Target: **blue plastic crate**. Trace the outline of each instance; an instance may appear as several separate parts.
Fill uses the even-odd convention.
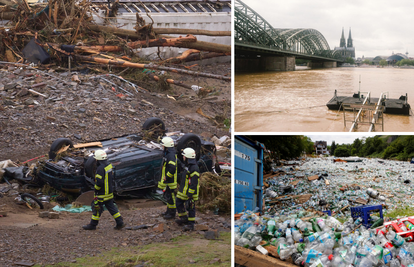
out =
[[[332,214],[330,210],[325,210],[327,211],[321,211],[324,213],[329,214],[327,215],[332,216]]]
[[[351,215],[354,220],[354,222],[357,218],[361,217],[363,220],[363,225],[368,228],[374,223],[371,219],[370,214],[378,212],[380,213],[380,218],[383,218],[382,205],[370,205],[372,206],[364,205],[366,206],[352,207],[351,208]]]

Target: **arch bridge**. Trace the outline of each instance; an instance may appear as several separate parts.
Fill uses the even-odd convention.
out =
[[[236,56],[236,71],[246,68],[266,70],[289,70],[294,69],[295,62],[295,58],[311,60],[312,67],[336,67],[336,62],[343,62],[339,51],[331,50],[324,36],[318,31],[314,29],[284,29],[274,28],[262,17],[256,12],[240,0],[235,0],[234,7],[235,17],[234,26],[235,24],[234,40]]]

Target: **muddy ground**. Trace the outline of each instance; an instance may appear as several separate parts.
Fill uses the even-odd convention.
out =
[[[25,206],[18,205],[13,201],[14,197],[5,195],[0,200],[0,210],[8,212],[6,217],[0,217],[0,266],[20,266],[17,264],[39,264],[43,265],[61,262],[76,262],[76,258],[87,256],[96,256],[115,247],[134,247],[156,242],[165,242],[181,235],[190,235],[200,238],[201,243],[204,238],[205,231],[184,232],[174,221],[167,221],[158,215],[166,210],[165,205],[160,201],[141,199],[118,200],[117,202],[122,216],[129,227],[147,225],[148,229],[132,230],[125,229],[119,230],[114,230],[115,222],[107,211],[103,212],[97,231],[85,231],[80,227],[90,222],[91,212],[76,214],[65,212],[61,212],[58,219],[39,218],[38,214],[41,210],[31,210]],[[210,213],[204,214],[198,213],[196,218],[198,227],[210,230],[230,231],[230,216],[220,216]],[[45,210],[50,210],[53,204],[46,204]]]
[[[90,78],[99,75],[105,74],[104,70],[87,74],[75,73],[81,81],[76,81],[68,70],[54,66],[40,72],[32,69],[4,65],[0,65],[0,161],[8,159],[20,163],[35,157],[47,154],[53,141],[61,137],[70,138],[75,144],[140,132],[142,125],[147,118],[158,117],[164,121],[169,131],[193,132],[202,136],[208,141],[214,133],[219,137],[230,134],[224,126],[224,120],[231,118],[231,83],[215,79],[172,74],[167,77],[192,85],[197,85],[212,91],[200,97],[191,89],[154,82],[139,70],[130,70],[119,75],[143,88],[137,92],[120,80],[106,75],[105,79],[120,86],[132,94],[128,96],[125,92],[103,80]],[[0,211],[7,212],[7,217],[0,217],[0,266],[11,266],[24,260],[30,263],[49,264],[65,261],[74,262],[76,258],[88,255],[96,255],[113,247],[139,246],[154,242],[165,242],[177,236],[185,234],[173,221],[166,221],[157,215],[166,208],[162,202],[143,199],[118,200],[121,214],[129,226],[149,224],[149,229],[117,231],[113,229],[114,223],[108,212],[104,213],[97,231],[87,232],[82,230],[81,226],[88,223],[92,212],[77,214],[62,212],[58,219],[39,218],[39,210],[31,210],[27,207],[18,205],[14,202],[15,194],[5,194],[0,199]],[[230,216],[225,217],[209,214],[197,213],[197,225],[206,225],[205,229],[218,229],[222,231],[230,231]],[[188,68],[195,70],[222,75],[230,75],[230,62],[207,65],[200,64]],[[195,231],[191,235],[203,237],[204,231]],[[113,73],[118,74],[122,69],[112,69]],[[29,92],[30,88],[44,96]],[[49,203],[44,210],[49,210],[53,206]],[[157,230],[159,225],[163,225],[164,231]]]
[[[124,82],[111,76],[104,76],[108,81],[92,78],[109,72],[105,70],[94,71],[89,69],[89,74],[81,74],[80,71],[74,73],[58,66],[51,66],[41,72],[31,69],[4,65],[0,65],[0,161],[8,159],[21,162],[47,153],[52,142],[57,138],[66,137],[77,143],[92,141],[140,132],[142,125],[147,118],[158,117],[162,119],[169,131],[191,132],[202,135],[208,140],[214,133],[218,136],[229,135],[228,129],[224,127],[225,120],[231,119],[231,83],[223,80],[175,74],[164,74],[166,78],[171,78],[189,85],[196,85],[211,91],[202,95],[197,95],[193,90],[152,80],[139,69],[129,70],[119,75],[141,87],[138,93]],[[192,66],[186,66],[191,70],[229,76],[231,67],[230,62],[207,64],[191,62]],[[112,73],[119,74],[123,69],[112,69]],[[130,95],[111,83],[118,85],[130,93]],[[29,92],[30,89],[42,94],[43,96]],[[80,80],[76,81],[75,74]],[[155,73],[161,77],[162,73]]]

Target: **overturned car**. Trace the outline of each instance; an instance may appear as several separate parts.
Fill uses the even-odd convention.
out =
[[[204,141],[197,135],[191,133],[183,134],[179,132],[168,133],[162,120],[158,118],[150,118],[143,124],[142,133],[117,137],[96,142],[75,145],[72,141],[66,138],[59,138],[52,143],[49,153],[49,159],[36,167],[34,174],[38,182],[48,184],[52,187],[65,192],[79,194],[92,190],[94,186],[94,177],[96,169],[96,161],[93,156],[93,152],[97,149],[104,149],[108,156],[108,160],[114,167],[114,195],[137,197],[143,195],[144,189],[156,188],[161,175],[163,160],[163,148],[157,141],[163,136],[170,136],[174,141],[176,147],[178,159],[182,162],[181,151],[188,146],[196,150],[198,163],[201,172],[212,171],[215,162],[215,143]],[[178,176],[184,171],[179,163]]]

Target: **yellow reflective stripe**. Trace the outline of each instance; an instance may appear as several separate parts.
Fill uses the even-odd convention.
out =
[[[95,178],[102,179],[102,176],[98,174],[96,174]]]
[[[170,208],[176,208],[176,205],[174,204],[167,204],[167,207]]]
[[[94,188],[98,190],[102,189],[100,188],[102,187],[99,187],[96,183],[94,187]]]
[[[114,220],[115,219],[121,216],[119,212],[115,214],[113,216]]]
[[[163,182],[165,175],[166,164],[164,163],[162,170],[162,177],[161,179]]]
[[[99,222],[100,217],[92,215],[92,220],[98,220]]]
[[[159,182],[158,184],[158,188],[163,189],[165,189],[167,185]]]
[[[181,216],[186,216],[187,214],[187,212],[183,212],[185,213],[178,213],[178,216],[183,217]]]
[[[191,175],[190,173],[190,177],[194,176],[195,175],[199,175],[197,176],[201,175],[197,172],[195,170]]]
[[[188,221],[195,221],[195,217],[188,217]]]
[[[174,205],[173,203],[175,209],[176,205],[176,201],[175,196],[173,191],[172,193],[172,197],[173,201]]]
[[[194,194],[195,190],[191,189],[189,189],[188,192],[191,192],[189,193]]]
[[[169,161],[168,164],[176,165],[176,162],[172,161]]]
[[[177,187],[177,183],[167,183],[166,185],[171,189],[176,189]]]
[[[188,189],[188,179],[185,180],[185,185],[182,193],[185,195]]]
[[[169,172],[167,172],[167,176],[171,178],[174,176]]]
[[[113,198],[113,193],[109,194],[103,195],[97,195],[99,203],[100,202],[101,202],[109,200]]]

